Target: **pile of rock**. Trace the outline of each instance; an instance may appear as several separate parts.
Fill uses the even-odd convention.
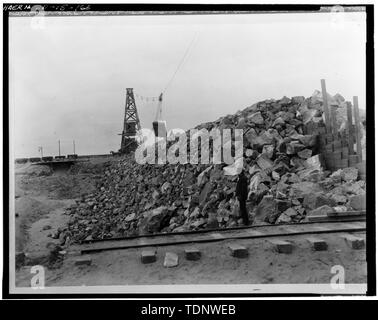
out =
[[[321,159],[318,154],[318,137],[314,134],[306,134],[305,126],[311,122],[323,124],[322,105],[319,99],[299,97],[289,98],[285,97],[279,100],[266,100],[255,104],[233,115],[229,115],[212,122],[199,125],[196,129],[229,128],[244,129],[244,167],[249,183],[248,208],[254,223],[286,223],[303,221],[312,210],[342,210],[360,209],[364,203],[365,189],[365,181],[358,181],[358,171],[354,168],[347,168],[333,173],[323,170]],[[141,165],[136,163],[133,154],[108,165],[94,193],[86,195],[67,211],[71,216],[68,227],[62,231],[63,236],[77,241],[125,236],[148,233],[183,231],[204,228],[227,228],[241,224],[237,202],[234,196],[237,176],[224,175],[224,164],[195,165],[189,164]]]

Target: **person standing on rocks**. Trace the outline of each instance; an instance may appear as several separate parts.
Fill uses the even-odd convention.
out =
[[[248,182],[243,169],[239,175],[235,193],[237,198],[239,202],[240,212],[240,214],[243,220],[244,225],[249,225],[249,221],[248,214],[246,206],[246,202],[248,195]]]

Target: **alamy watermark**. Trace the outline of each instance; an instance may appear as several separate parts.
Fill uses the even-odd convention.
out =
[[[39,265],[36,265],[31,267],[30,272],[31,274],[35,274],[31,279],[31,288],[36,289],[44,289],[45,287],[45,270],[43,266]]]
[[[211,164],[222,164],[243,166],[243,129],[214,129],[210,130],[202,129],[192,129],[187,132],[181,129],[175,129],[170,131],[166,137],[156,139],[152,130],[147,129],[143,129],[145,138],[135,151],[135,159],[138,164]]]
[[[333,265],[331,269],[331,273],[335,275],[331,277],[330,284],[332,288],[332,289],[337,290],[341,289],[341,290],[345,289],[345,269],[343,266],[339,265]]]

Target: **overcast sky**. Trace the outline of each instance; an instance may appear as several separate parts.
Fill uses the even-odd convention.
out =
[[[308,97],[316,89],[320,90],[320,79],[325,77],[328,92],[332,94],[340,93],[350,101],[355,94],[359,97],[360,107],[365,109],[365,13],[348,13],[343,15],[341,20],[336,20],[332,14],[311,14],[164,16],[52,17],[46,17],[42,30],[31,27],[31,18],[10,18],[10,105],[13,116],[15,140],[14,148],[16,157],[38,156],[38,146],[44,146],[44,155],[56,155],[58,151],[58,139],[62,140],[61,146],[62,154],[72,153],[72,139],[76,140],[76,152],[80,154],[108,153],[119,150],[123,123],[126,87],[133,87],[135,93],[146,96],[157,96],[167,84],[192,40],[194,40],[185,61],[164,96],[163,117],[167,122],[168,128],[190,128],[200,123],[215,120],[224,115],[234,113],[260,100],[302,95]],[[150,128],[156,112],[156,102],[147,102],[136,99],[142,127]]]

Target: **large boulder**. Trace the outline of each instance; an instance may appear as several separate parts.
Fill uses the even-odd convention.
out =
[[[349,182],[342,185],[342,187],[344,194],[354,194],[356,195],[365,194],[365,182],[361,180],[360,181],[354,182]]]
[[[298,152],[298,156],[303,159],[307,159],[311,157],[312,153],[312,150],[308,149],[304,149]]]
[[[256,218],[262,221],[270,220],[270,218],[274,216],[277,212],[276,211],[276,203],[274,197],[271,195],[265,195],[258,205],[256,209]]]
[[[267,131],[264,131],[264,132],[255,138],[251,144],[251,146],[253,146],[257,148],[261,148],[265,145],[270,145],[275,141],[274,136]]]
[[[299,137],[299,141],[306,147],[314,147],[316,145],[317,141],[317,136],[315,135],[302,135]]]
[[[290,223],[292,221],[291,217],[286,215],[287,214],[282,213],[278,218],[275,223],[277,224],[281,224]]]
[[[344,181],[348,182],[352,181],[356,181],[358,177],[358,169],[353,167],[347,167],[349,168],[344,168],[341,172],[341,177]]]
[[[297,154],[305,148],[306,147],[302,144],[295,141],[292,141],[286,144],[286,152],[288,155],[292,155]],[[310,155],[308,157],[312,155],[310,153]]]
[[[284,223],[288,223],[292,222],[293,218],[298,214],[296,210],[292,208],[289,208],[283,212],[276,221],[276,224]]]
[[[215,229],[219,227],[219,223],[218,222],[216,213],[209,213],[208,215],[207,224],[207,228],[211,229]]]
[[[176,267],[178,265],[179,259],[177,254],[172,252],[167,252],[165,256],[164,263],[163,262],[164,267],[168,268],[172,267]]]
[[[207,182],[204,186],[200,194],[199,199],[199,203],[202,205],[204,205],[209,193],[211,189],[211,185],[210,182]]]
[[[308,181],[301,181],[303,182],[294,183],[292,184],[290,192],[290,196],[294,198],[304,198],[305,195],[314,193],[322,191],[322,188],[316,183]]]
[[[260,202],[256,208],[255,215],[256,213],[256,219],[262,221],[274,224],[283,211],[284,211],[288,208],[290,204],[288,201],[276,199],[271,195],[265,195]]]
[[[308,212],[307,216],[326,216],[331,213],[333,213],[336,211],[333,208],[327,205],[323,205],[325,206],[322,206]]]
[[[317,193],[308,193],[304,198],[303,203],[304,207],[308,208],[309,209],[315,209],[324,205],[335,206],[337,205],[336,201],[332,198],[327,197],[324,193],[320,192],[315,192]]]
[[[349,200],[350,206],[355,210],[366,210],[366,193],[362,194],[356,195],[350,197]]]
[[[278,210],[280,213],[286,211],[290,208],[291,204],[291,202],[287,200],[283,200],[275,199],[277,211]]]
[[[348,200],[347,197],[341,194],[331,194],[331,196],[330,197],[339,205],[345,204]]]
[[[143,213],[143,217],[140,223],[139,228],[139,233],[141,234],[152,233],[156,233],[158,232],[165,227],[164,223],[162,222],[167,221],[167,223],[169,223],[170,215],[169,217],[170,213],[166,206],[162,206]]]
[[[260,112],[256,112],[256,113],[251,114],[248,116],[248,120],[253,123],[256,124],[260,125],[264,124],[264,120]]]

